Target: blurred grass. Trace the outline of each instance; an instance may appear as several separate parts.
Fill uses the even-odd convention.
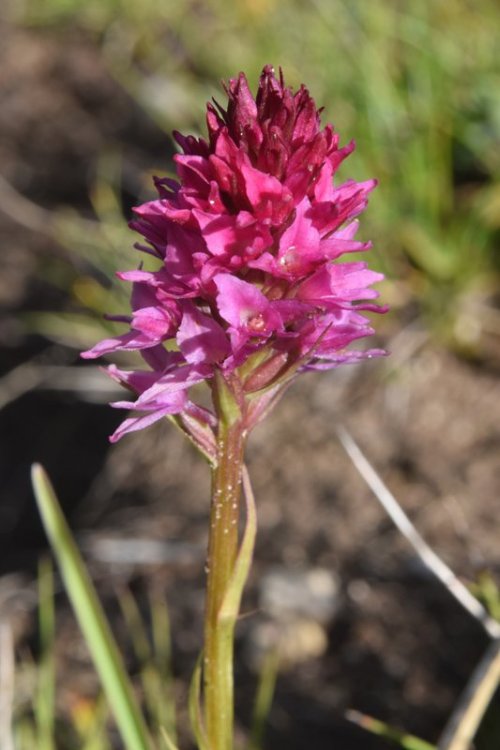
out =
[[[305,81],[319,103],[325,105],[325,119],[332,120],[345,142],[354,136],[359,149],[343,169],[342,177],[368,178],[375,175],[381,182],[362,225],[364,235],[375,240],[378,265],[394,280],[384,290],[384,298],[397,307],[413,300],[429,326],[449,343],[472,352],[479,347],[483,329],[500,333],[497,317],[491,314],[492,300],[499,288],[500,170],[500,59],[497,49],[500,7],[496,0],[417,0],[370,3],[363,0],[291,0],[285,4],[274,0],[187,0],[175,3],[122,0],[28,0],[10,10],[19,25],[60,30],[75,26],[91,37],[110,72],[168,133],[172,128],[203,133],[204,104],[212,95],[223,99],[218,82],[245,69],[253,88],[264,63],[282,66],[291,86]],[[117,212],[97,212],[101,233],[112,242],[117,235]],[[101,242],[94,245],[94,261],[107,274]],[[84,282],[76,284],[76,295],[99,295]],[[77,253],[88,252],[77,237],[73,242]],[[119,241],[126,244],[126,230],[122,222]],[[105,181],[94,188],[96,193],[108,190]],[[158,164],[165,173],[171,164]]]
[[[65,679],[56,691],[56,683],[62,678],[56,641],[56,616],[54,596],[54,573],[49,558],[40,562],[38,581],[39,615],[39,655],[36,663],[25,653],[18,659],[16,671],[16,695],[13,731],[16,750],[50,750],[79,747],[83,750],[109,750],[116,745],[116,731],[105,692],[91,697],[80,692],[78,683],[69,685]],[[130,651],[137,664],[137,681],[141,688],[142,706],[150,724],[156,750],[162,750],[166,745],[162,737],[162,731],[168,731],[169,737],[176,737],[176,718],[173,685],[169,617],[164,598],[158,593],[151,595],[146,613],[142,612],[130,591],[123,588],[117,592],[117,600],[127,632]]]

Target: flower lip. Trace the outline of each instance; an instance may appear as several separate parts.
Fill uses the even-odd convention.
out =
[[[217,301],[219,312],[233,330],[243,331],[251,335],[263,336],[267,337],[275,331],[283,328],[281,317],[267,298],[258,288],[251,284],[228,274],[218,274],[214,279],[218,292]]]

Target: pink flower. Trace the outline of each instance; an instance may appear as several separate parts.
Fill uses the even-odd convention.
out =
[[[124,422],[111,439],[141,428],[168,414],[178,414],[196,441],[203,430],[204,447],[217,418],[188,399],[190,387],[219,373],[238,397],[243,414],[261,414],[272,390],[277,391],[303,370],[329,368],[385,353],[379,350],[347,351],[346,346],[374,332],[362,311],[385,311],[369,302],[378,295],[370,286],[383,278],[360,262],[339,262],[342,255],[370,249],[370,243],[355,240],[358,223],[356,218],[363,210],[376,181],[333,183],[338,166],[355,148],[352,142],[342,148],[331,124],[321,129],[319,111],[304,85],[295,93],[266,65],[254,100],[243,72],[227,83],[228,106],[207,105],[208,140],[174,134],[184,153],[175,156],[178,180],[156,179],[159,198],[137,208],[133,226],[148,242],[135,247],[156,257],[160,266],[155,272],[133,271],[118,274],[123,281],[132,282],[132,312],[128,319],[130,331],[104,341],[82,355],[91,358],[121,350],[138,350],[149,369],[129,373],[110,366],[109,374],[138,395],[136,402],[123,401],[113,405],[143,413]]]

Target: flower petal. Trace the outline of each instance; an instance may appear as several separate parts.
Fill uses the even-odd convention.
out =
[[[141,416],[132,417],[125,420],[110,437],[109,439],[111,443],[115,443],[119,440],[126,434],[140,430],[150,426],[165,416],[182,411],[182,405],[176,412],[166,408],[161,410],[156,410]]]
[[[229,340],[222,327],[209,316],[201,312],[193,305],[186,305],[180,326],[177,333],[176,340],[183,355],[189,363],[196,364],[204,362],[213,363],[220,361],[230,354],[230,345]]]

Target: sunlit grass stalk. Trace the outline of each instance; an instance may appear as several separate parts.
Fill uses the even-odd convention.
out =
[[[95,590],[59,505],[53,489],[43,468],[39,465],[34,465],[32,472],[33,484],[41,516],[48,536],[59,565],[66,589],[112,710],[119,730],[127,750],[150,750],[151,746],[145,722],[134,696],[133,689],[109,625]]]
[[[437,750],[436,746],[421,739],[391,726],[373,717],[352,710],[347,712],[347,718],[354,723],[370,732],[398,745],[403,750]]]
[[[117,596],[127,627],[127,631],[131,639],[135,655],[139,662],[145,705],[154,730],[164,727],[172,741],[176,743],[176,719],[174,698],[171,681],[171,665],[170,632],[167,608],[164,603],[151,599],[150,606],[152,625],[152,644],[150,641],[144,620],[138,605],[131,591],[125,588]]]
[[[36,732],[36,728],[30,720],[22,720],[16,724],[14,735],[14,747],[19,750],[31,750],[37,746]]]
[[[161,694],[157,695],[156,709],[158,725],[166,729],[170,738],[175,745],[177,741],[177,724],[172,662],[172,648],[170,630],[170,621],[167,603],[159,596],[150,595],[150,606],[153,644],[154,650],[153,658],[158,678],[161,685]]]
[[[54,580],[50,558],[46,557],[40,560],[38,574],[39,608],[39,627],[40,657],[37,675],[36,718],[39,750],[54,750],[55,746],[54,737],[55,709],[55,629]]]
[[[496,639],[489,647],[474,671],[455,708],[439,740],[438,750],[467,750],[471,746],[500,682],[500,640]]]

